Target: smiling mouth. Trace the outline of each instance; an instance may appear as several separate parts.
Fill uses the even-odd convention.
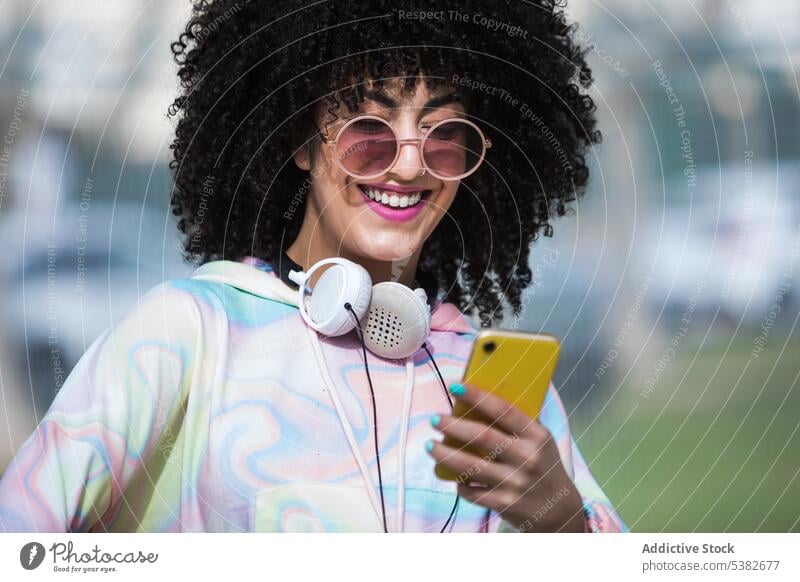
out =
[[[370,199],[390,208],[405,208],[412,207],[420,203],[420,201],[430,194],[432,190],[422,190],[414,192],[400,192],[385,190],[372,186],[359,183],[358,187]]]

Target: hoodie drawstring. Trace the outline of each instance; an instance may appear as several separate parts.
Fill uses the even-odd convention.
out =
[[[403,416],[404,420],[401,425],[400,432],[398,474],[397,519],[396,531],[400,532],[404,532],[405,498],[405,485],[404,481],[405,473],[405,463],[408,432],[408,425],[410,420],[412,395],[414,387],[414,366],[413,355],[406,358],[406,383],[403,406]]]

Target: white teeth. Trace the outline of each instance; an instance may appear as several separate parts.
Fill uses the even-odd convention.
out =
[[[395,192],[388,192],[369,187],[365,187],[363,190],[368,196],[371,199],[394,208],[404,208],[416,205],[422,199],[422,192],[418,192],[409,194],[399,194]]]

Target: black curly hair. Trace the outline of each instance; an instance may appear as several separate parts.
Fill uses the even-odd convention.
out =
[[[430,89],[445,84],[466,103],[468,117],[479,123],[494,144],[480,170],[463,181],[449,212],[424,245],[417,267],[448,290],[444,298],[488,326],[503,315],[503,298],[518,315],[524,290],[530,285],[529,246],[539,235],[552,236],[551,218],[566,214],[569,205],[583,193],[589,174],[583,154],[600,139],[593,100],[585,93],[593,78],[585,60],[586,50],[576,43],[560,2],[549,0],[515,1],[453,0],[436,1],[248,0],[202,0],[194,2],[192,17],[172,48],[182,89],[168,112],[178,120],[170,165],[174,178],[172,209],[184,238],[185,259],[194,264],[253,255],[267,261],[292,243],[302,223],[310,173],[299,170],[292,160],[297,147],[316,143],[315,112],[322,111],[330,120],[353,113],[363,100],[367,84],[384,90],[388,80],[399,80],[403,91],[413,91],[422,79]]]

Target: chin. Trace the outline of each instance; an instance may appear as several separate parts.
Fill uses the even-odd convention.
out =
[[[424,241],[410,240],[408,236],[399,236],[393,233],[380,233],[384,236],[377,235],[373,232],[370,237],[365,239],[361,238],[362,243],[358,245],[357,254],[371,260],[390,262],[393,261],[399,261],[410,258],[422,245]]]

